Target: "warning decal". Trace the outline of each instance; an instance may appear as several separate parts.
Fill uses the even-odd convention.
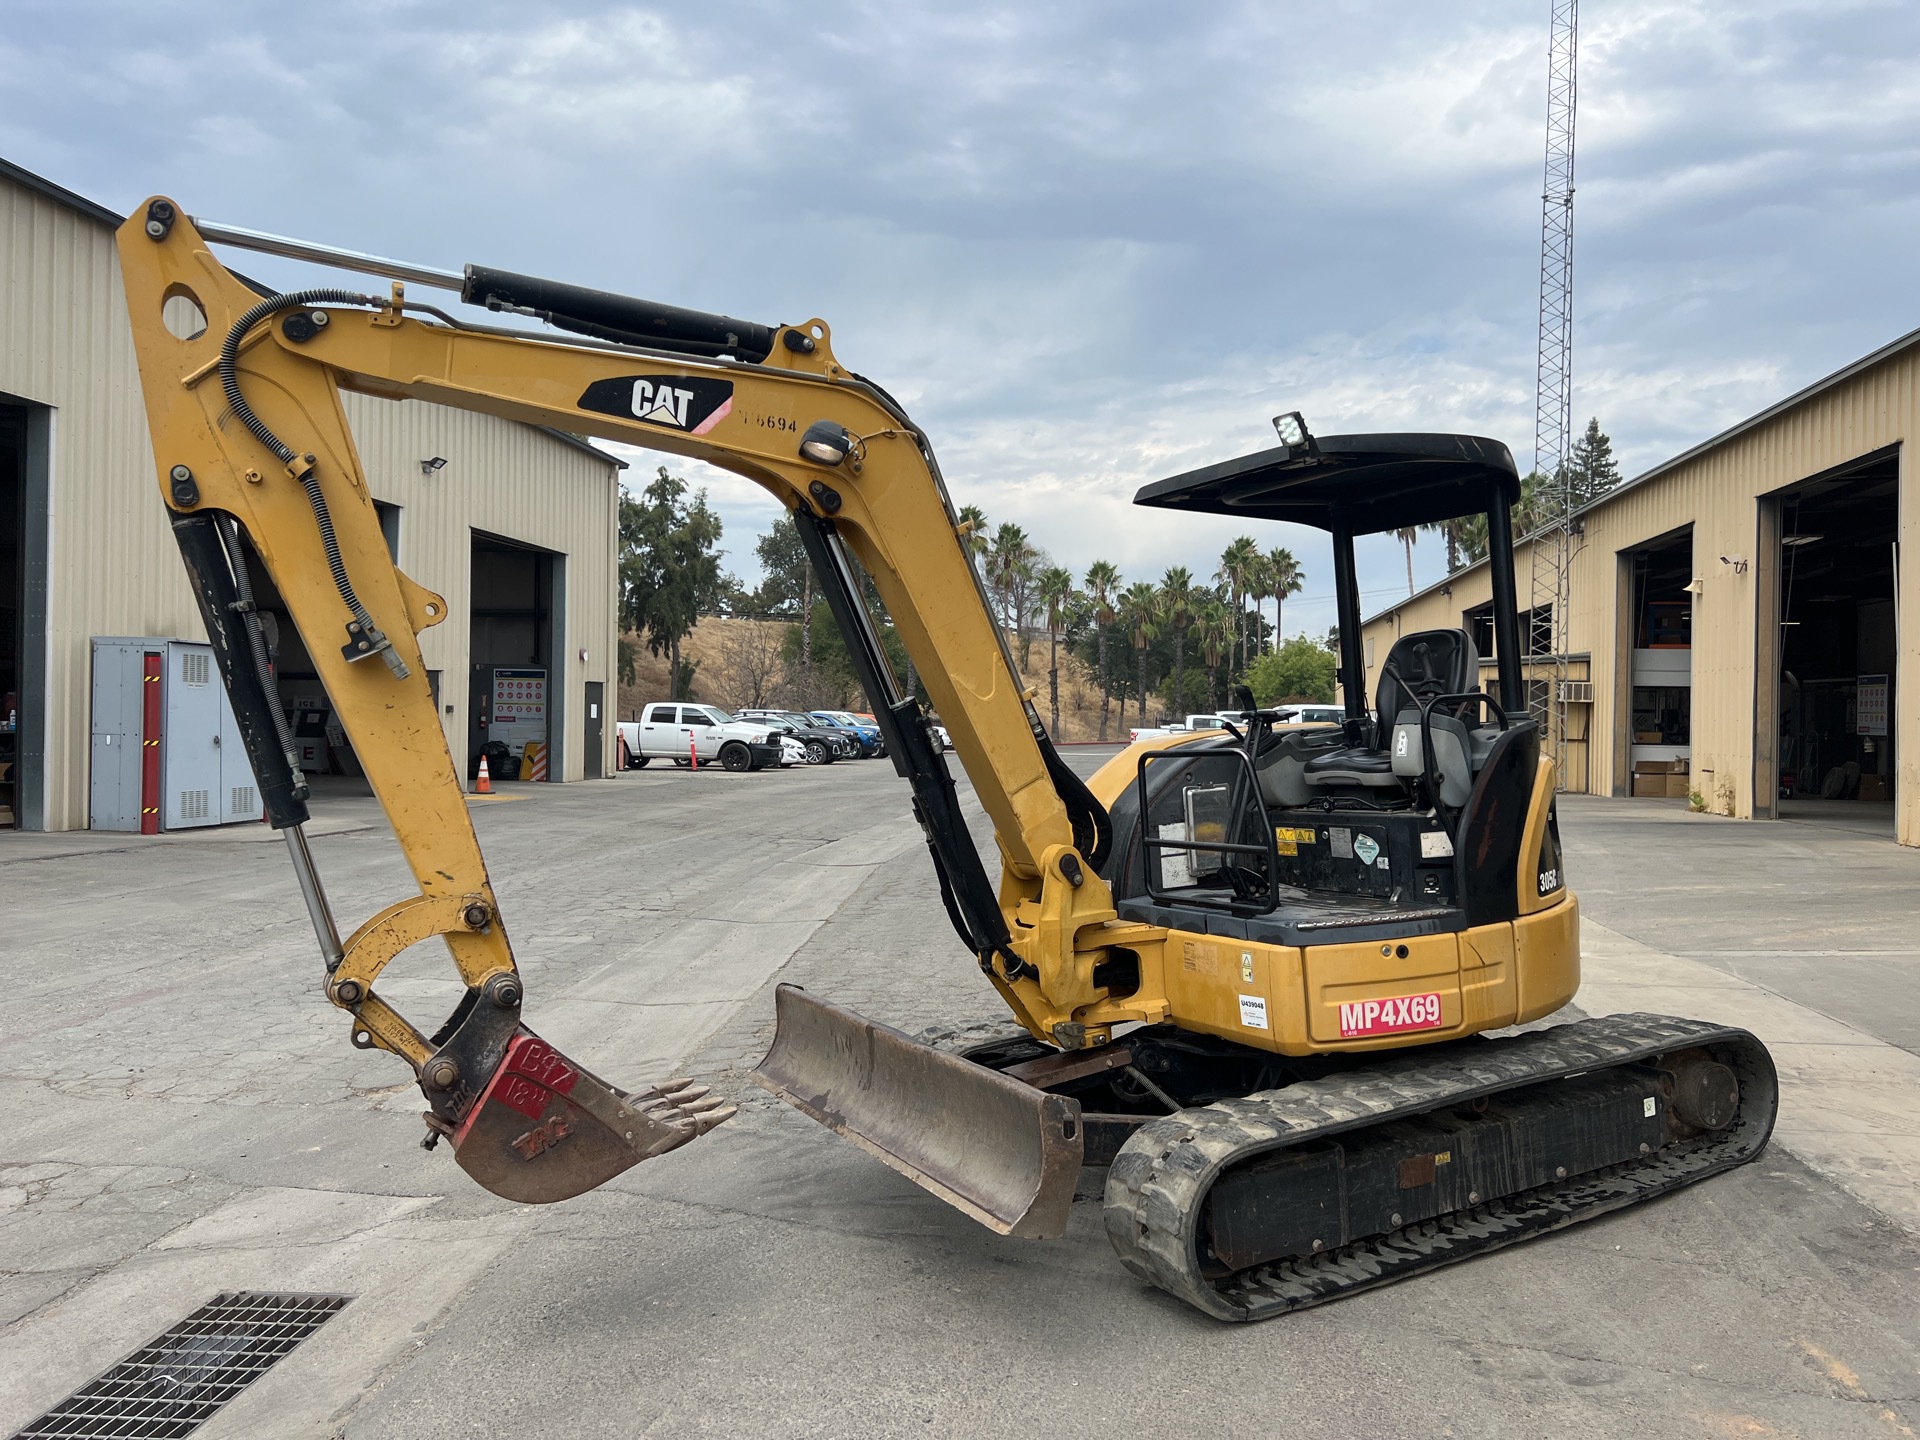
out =
[[[1342,1038],[1353,1038],[1441,1028],[1443,1024],[1440,993],[1430,992],[1424,994],[1342,1003],[1339,1008],[1340,1033]]]

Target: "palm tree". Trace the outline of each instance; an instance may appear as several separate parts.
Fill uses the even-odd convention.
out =
[[[988,543],[987,531],[987,516],[979,505],[969,505],[962,508],[959,515],[959,526],[968,527],[962,539],[963,548],[970,558],[976,562],[986,552]]]
[[[1267,592],[1276,599],[1276,614],[1274,636],[1276,648],[1282,637],[1282,609],[1285,599],[1300,592],[1305,583],[1306,573],[1289,550],[1279,546],[1266,555]]]
[[[1413,569],[1413,552],[1419,531],[1418,527],[1398,528],[1392,532],[1395,538],[1402,542],[1405,550],[1406,568],[1410,598],[1415,592]]]
[[[1425,531],[1438,532],[1443,536],[1446,547],[1446,566],[1449,577],[1460,569],[1460,552],[1459,533],[1456,520],[1450,519],[1424,525],[1418,528]]]
[[[1057,653],[1058,637],[1065,624],[1065,608],[1075,593],[1072,573],[1063,567],[1053,566],[1041,571],[1037,580],[1037,588],[1040,599],[1046,605],[1046,620],[1049,638],[1049,681],[1052,735],[1057,742],[1061,737]]]
[[[1244,616],[1244,598],[1261,560],[1257,543],[1252,537],[1243,535],[1232,540],[1222,554],[1216,578],[1230,587],[1234,627],[1240,639],[1242,668],[1247,663]]]
[[[1106,742],[1111,688],[1108,664],[1108,629],[1115,620],[1114,597],[1119,589],[1121,578],[1119,570],[1109,562],[1097,559],[1089,568],[1084,578],[1086,593],[1092,604],[1096,631],[1099,677],[1101,687],[1102,705],[1099,739]]]
[[[1159,600],[1165,617],[1173,632],[1175,673],[1174,678],[1174,714],[1182,713],[1186,702],[1183,684],[1184,676],[1184,635],[1192,620],[1193,584],[1190,570],[1175,565],[1164,573],[1159,594]]]
[[[1218,670],[1223,660],[1231,662],[1237,627],[1234,622],[1237,612],[1218,599],[1209,599],[1200,608],[1194,630],[1196,642],[1201,648],[1207,671],[1208,695],[1207,703],[1210,710],[1218,709]]]
[[[990,584],[1001,604],[1004,627],[1013,632],[1022,645],[1021,664],[1023,671],[1028,663],[1027,641],[1024,633],[1035,551],[1024,529],[1013,522],[1004,522],[997,527],[986,554],[986,569]]]
[[[1148,647],[1159,632],[1159,616],[1158,593],[1152,583],[1143,581],[1132,585],[1120,596],[1119,607],[1120,618],[1130,631],[1132,643],[1137,652],[1140,725],[1146,725],[1146,683]]]

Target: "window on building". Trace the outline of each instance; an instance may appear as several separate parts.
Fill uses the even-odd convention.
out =
[[[1495,631],[1492,605],[1490,603],[1462,613],[1462,628],[1469,633],[1476,651],[1483,659],[1493,657],[1495,653]]]

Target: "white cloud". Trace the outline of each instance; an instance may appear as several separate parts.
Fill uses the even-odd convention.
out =
[[[956,6],[931,0],[573,4],[564,10],[485,0],[263,8],[227,0],[20,0],[0,41],[0,154],[119,207],[165,189],[194,212],[441,265],[477,260],[763,320],[830,319],[839,356],[901,397],[934,438],[957,499],[1020,522],[1076,569],[1100,553],[1143,575],[1176,563],[1210,574],[1226,530],[1134,511],[1126,500],[1145,481],[1269,442],[1268,415],[1301,407],[1319,430],[1408,428],[1488,432],[1530,461],[1546,26],[1535,0],[1448,7],[1412,0],[1173,7],[1134,0]],[[1652,464],[1916,324],[1920,286],[1908,259],[1920,201],[1920,9],[1888,0],[1761,0],[1720,8],[1679,0],[1613,0],[1583,16],[1574,411],[1599,416],[1629,470]],[[776,512],[748,483],[710,473],[734,568],[752,573],[752,539]],[[1381,541],[1363,551],[1363,583],[1381,599],[1406,584],[1399,547]],[[1324,548],[1302,535],[1282,537],[1309,565],[1309,594],[1324,592]],[[1421,544],[1415,579],[1438,575],[1438,544]],[[269,280],[292,281],[292,267],[249,263]]]

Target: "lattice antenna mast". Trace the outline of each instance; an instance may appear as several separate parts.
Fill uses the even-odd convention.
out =
[[[1555,762],[1561,788],[1567,783],[1568,712],[1567,631],[1572,550],[1571,513],[1576,503],[1569,463],[1572,437],[1573,214],[1577,77],[1577,0],[1550,0],[1550,37],[1541,244],[1534,470],[1539,479],[1528,527],[1536,531],[1532,551],[1532,612],[1524,629],[1531,711],[1542,726],[1545,747]]]

